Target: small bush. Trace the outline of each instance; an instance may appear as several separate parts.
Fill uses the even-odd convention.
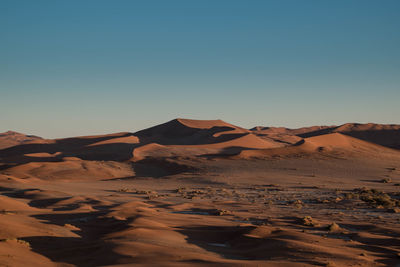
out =
[[[315,220],[310,216],[306,216],[304,217],[303,217],[301,221],[303,225],[308,226],[316,226],[317,224]]]
[[[328,226],[328,231],[333,233],[337,232],[341,232],[342,230],[342,229],[339,225],[334,222]]]
[[[400,201],[395,199],[391,198],[391,196],[386,193],[383,192],[375,189],[370,189],[362,188],[360,189],[356,189],[355,191],[357,192],[359,199],[372,205],[376,207],[380,206],[380,205],[386,208],[390,208],[398,206],[400,206]]]
[[[384,178],[379,182],[384,183],[391,183],[392,181],[393,180],[389,177],[385,177],[387,178]]]

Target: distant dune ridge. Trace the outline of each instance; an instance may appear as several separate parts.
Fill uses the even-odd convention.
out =
[[[20,133],[12,131],[6,131],[8,132],[0,133],[0,149],[4,149],[8,147],[11,147],[16,145],[28,143],[39,142],[39,143],[44,140],[40,137],[32,135],[27,135]]]
[[[306,137],[315,136],[328,133],[337,132],[341,133],[364,140],[370,142],[382,145],[388,147],[393,148],[400,149],[400,139],[399,135],[400,131],[400,125],[390,124],[377,124],[371,123],[365,124],[351,123],[347,123],[340,126],[330,127],[318,130],[306,132],[298,135],[302,137]]]
[[[17,172],[21,178],[21,172],[25,172],[25,177],[45,177],[50,180],[54,177],[84,177],[88,172],[93,173],[100,178],[135,175],[135,171],[125,168],[114,170],[122,167],[106,162],[132,162],[145,164],[163,161],[163,168],[168,159],[181,158],[255,158],[288,157],[301,154],[333,154],[343,156],[349,155],[353,156],[364,153],[385,155],[399,152],[391,149],[400,149],[400,125],[366,124],[349,123],[339,126],[315,126],[296,129],[290,129],[282,127],[266,127],[258,126],[251,129],[245,129],[220,120],[203,120],[175,119],[165,123],[133,133],[127,132],[93,136],[86,136],[51,140],[10,131],[0,134],[0,148],[1,168]],[[94,159],[105,163],[93,163]],[[178,168],[174,164],[173,169]]]

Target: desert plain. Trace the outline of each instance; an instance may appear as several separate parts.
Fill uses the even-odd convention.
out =
[[[175,266],[400,266],[400,125],[366,124],[350,123],[338,126],[317,126],[294,129],[257,126],[251,129],[245,129],[220,120],[200,120],[176,119],[165,123],[133,133],[128,132],[58,139],[45,139],[11,131],[0,134],[0,266],[133,266],[140,265]]]

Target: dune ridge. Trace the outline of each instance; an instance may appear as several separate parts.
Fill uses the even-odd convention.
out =
[[[6,131],[8,132],[0,133],[0,149],[4,149],[10,147],[22,144],[31,143],[42,143],[46,141],[42,138],[37,136],[24,134],[13,131]]]
[[[389,151],[390,147],[396,149],[400,141],[400,125],[358,124],[350,123],[339,126],[315,126],[296,129],[290,129],[282,127],[255,127],[249,130],[230,124],[221,120],[194,120],[178,118],[156,126],[133,133],[126,132],[103,135],[86,136],[49,140],[45,140],[38,137],[29,137],[25,135],[12,132],[8,132],[0,135],[0,148],[1,168],[8,169],[10,173],[17,172],[19,177],[27,177],[42,178],[71,176],[82,177],[87,173],[91,173],[100,179],[133,176],[141,161],[156,159],[152,162],[170,161],[176,158],[237,158],[248,159],[253,158],[294,157],[307,154],[326,155],[339,155],[344,158],[362,154],[366,156],[381,155],[394,155],[397,151]],[[113,162],[120,162],[124,164],[130,164],[126,169]],[[16,145],[10,147],[10,139],[19,141]],[[33,167],[40,163],[42,168]],[[101,165],[98,161],[104,161]],[[121,168],[127,170],[121,172]]]

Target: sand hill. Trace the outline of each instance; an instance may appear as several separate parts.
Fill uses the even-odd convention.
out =
[[[198,120],[176,119],[166,123],[147,129],[135,133],[139,138],[144,146],[140,146],[134,149],[134,160],[141,159],[147,156],[155,157],[168,155],[183,156],[198,156],[208,154],[234,154],[239,152],[244,149],[261,149],[279,147],[283,146],[280,142],[276,142],[271,139],[264,139],[255,135],[250,131],[245,129],[225,122],[221,120]]]
[[[267,127],[256,127],[250,130],[239,127],[220,120],[201,120],[175,119],[165,123],[133,133],[119,133],[104,135],[75,137],[62,139],[46,140],[12,132],[7,132],[1,136],[0,144],[3,148],[0,152],[3,168],[14,167],[29,163],[42,162],[42,166],[48,162],[60,162],[59,166],[66,164],[64,160],[73,158],[88,162],[84,164],[77,164],[69,171],[84,168],[77,173],[77,178],[85,173],[85,166],[91,165],[90,161],[123,162],[131,161],[137,162],[147,159],[163,159],[181,157],[191,158],[196,157],[211,157],[215,158],[238,155],[245,158],[250,157],[274,155],[286,156],[295,155],[299,153],[336,153],[340,152],[349,154],[360,153],[389,153],[386,149],[380,145],[394,148],[398,147],[400,135],[400,125],[359,124],[347,124],[340,126],[317,126],[295,129]],[[106,173],[115,173],[109,169],[109,165],[97,165],[97,169]],[[32,172],[32,167],[19,167],[15,170],[27,170],[27,178]],[[362,139],[370,143],[360,143]],[[50,173],[45,167],[41,168]]]
[[[126,144],[137,147],[152,143],[167,146],[182,146],[193,147],[197,146],[220,147],[236,146],[246,148],[262,149],[293,145],[300,142],[304,138],[338,132],[370,142],[397,149],[400,133],[400,125],[362,124],[349,123],[339,126],[315,126],[296,129],[290,129],[282,127],[255,127],[249,130],[227,123],[221,120],[200,120],[176,119],[166,123],[133,133],[118,133],[106,135],[88,136],[50,140],[46,140],[39,137],[26,135],[10,131],[0,134],[0,146],[4,155],[10,156],[21,155],[21,151],[26,155],[34,155],[39,156],[40,153],[48,153],[48,155],[56,153],[72,154],[77,153],[87,154],[96,147],[102,150],[115,150],[114,146]],[[95,153],[101,153],[101,151],[95,151]]]
[[[298,135],[302,137],[306,137],[315,136],[328,133],[337,132],[341,133],[364,140],[384,146],[392,148],[400,149],[400,125],[386,124],[376,124],[372,123],[364,124],[352,123],[348,123],[340,126],[323,129],[314,131],[311,131],[304,133]]]
[[[295,145],[283,148],[250,150],[244,150],[234,157],[246,158],[285,157],[298,157],[302,155],[311,156],[323,155],[328,156],[340,156],[345,158],[360,157],[396,157],[399,155],[400,151],[395,150],[376,144],[335,132],[335,133],[326,134],[305,138]]]
[[[258,127],[248,130],[220,120],[200,120],[177,119],[134,133],[119,133],[48,140],[10,132],[3,135],[2,144],[5,149],[0,150],[0,169],[6,169],[12,180],[25,179],[85,179],[89,177],[97,179],[111,179],[143,175],[159,176],[183,172],[194,169],[192,159],[224,159],[284,158],[333,156],[345,158],[360,157],[391,157],[395,152],[380,145],[396,147],[399,136],[399,126],[394,125],[358,124],[347,124],[340,126],[318,126],[296,129],[265,127]],[[178,159],[189,159],[184,163]],[[10,147],[10,139],[15,145]]]
[[[6,131],[8,132],[0,133],[0,149],[3,149],[21,144],[34,143],[41,143],[45,142],[45,140],[37,136],[31,135],[27,135],[20,133],[12,131]]]
[[[306,127],[295,129],[290,129],[282,127],[266,127],[258,126],[251,129],[252,132],[261,137],[267,137],[276,140],[280,140],[292,144],[299,141],[303,138],[322,135],[332,133],[341,133],[373,143],[392,148],[400,149],[400,125],[388,124],[379,124],[369,123],[365,124],[353,123],[348,123],[340,126],[318,126]]]
[[[250,132],[245,129],[232,125],[221,120],[199,120],[175,119],[166,123],[149,128],[135,133],[143,143],[150,143],[152,142],[164,145],[194,145],[209,144],[227,141],[246,134]]]

